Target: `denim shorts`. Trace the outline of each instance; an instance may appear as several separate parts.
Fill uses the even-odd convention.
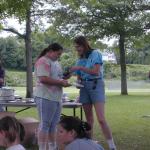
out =
[[[54,101],[52,101],[45,99],[37,97],[35,97],[35,100],[37,107],[40,120],[39,129],[40,130],[46,133],[54,133],[56,129],[56,125],[57,125],[60,119],[61,110],[61,106],[62,106],[60,102]]]
[[[100,79],[99,78],[96,82],[98,83],[95,83],[95,81],[82,81],[82,83],[84,86],[84,87],[80,89],[80,96],[79,100],[80,99],[79,101],[83,104],[93,104],[97,102],[105,102],[105,90],[104,81]]]

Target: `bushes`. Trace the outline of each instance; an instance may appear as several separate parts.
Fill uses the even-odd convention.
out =
[[[20,71],[18,71],[6,70],[6,77],[5,75],[6,86],[26,86],[26,72]]]
[[[147,80],[148,78],[148,73],[150,70],[150,65],[138,65],[134,64],[133,66],[133,64],[131,65],[131,64],[126,66],[127,68],[127,79],[130,80]],[[121,75],[120,66],[121,65],[113,64],[106,63],[104,66],[104,78],[107,79],[116,79],[120,80]]]
[[[104,66],[104,78],[107,79],[120,79],[121,74],[120,70],[120,66],[116,64],[105,63]]]
[[[148,80],[148,74],[150,70],[150,65],[127,65],[127,76],[129,80]]]

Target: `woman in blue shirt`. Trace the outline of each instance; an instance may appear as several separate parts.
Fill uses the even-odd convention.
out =
[[[99,123],[102,129],[104,135],[108,143],[110,150],[116,150],[116,147],[114,143],[111,131],[106,121],[104,113],[105,99],[105,93],[103,77],[103,64],[102,57],[101,53],[97,50],[91,48],[88,42],[84,36],[79,36],[74,39],[75,48],[79,56],[76,66],[73,67],[69,70],[72,72],[76,72],[78,81],[80,81],[83,86],[85,87],[80,88],[80,98],[79,96],[80,101],[83,105],[83,107],[87,121],[91,126],[93,128],[94,119],[93,114],[93,106],[94,106],[98,120]],[[91,133],[92,135],[92,130]]]

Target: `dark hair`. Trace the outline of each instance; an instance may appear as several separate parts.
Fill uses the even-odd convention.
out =
[[[79,44],[77,45],[83,46],[85,50],[85,54],[81,55],[80,58],[84,58],[82,57],[88,58],[88,57],[91,53],[93,49],[91,48],[87,39],[85,38],[87,37],[82,36],[78,36],[74,39],[74,43]]]
[[[89,138],[87,139],[91,138],[89,133],[91,129],[91,127],[88,123],[83,121],[76,117],[70,116],[62,116],[59,123],[65,130],[69,131],[73,130],[75,131],[77,135],[76,138]]]
[[[39,56],[37,57],[39,58],[45,55],[47,52],[52,51],[56,51],[63,50],[63,48],[60,44],[56,43],[51,43],[53,44],[50,44],[47,48],[43,49]]]
[[[76,38],[75,36],[74,43],[75,43],[82,46],[87,50],[90,50],[91,48],[88,41],[87,41],[86,37],[82,36],[77,36]]]
[[[6,116],[7,117],[3,117],[0,121],[0,132],[2,131],[6,132],[5,133],[6,138],[10,141],[8,142],[12,142],[10,143],[14,142],[16,139],[18,135],[20,139],[20,141],[23,141],[25,134],[24,126],[14,117]]]

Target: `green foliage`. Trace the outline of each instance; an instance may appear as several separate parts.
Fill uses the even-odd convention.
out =
[[[70,67],[74,65],[75,65],[75,64],[77,57],[75,54],[76,53],[70,52],[66,53],[63,53],[61,57],[61,63],[64,70],[66,67]]]
[[[24,43],[23,45],[22,41],[15,37],[9,37],[7,38],[0,38],[0,53],[1,59],[3,63],[5,68],[24,69],[25,69],[25,54]]]
[[[148,80],[148,74],[150,70],[150,66],[148,65],[137,65],[129,64],[131,65],[127,65],[127,79],[130,80]],[[120,79],[121,73],[119,65],[115,64],[111,64],[107,63],[104,66],[104,78],[107,79]]]
[[[107,79],[120,79],[120,73],[121,75],[120,70],[120,69],[119,65],[115,64],[105,63],[104,66],[104,78]]]
[[[145,0],[144,1],[136,0],[138,1],[118,0],[112,0],[108,1],[104,0],[100,1],[90,1],[92,0],[80,1],[73,0],[71,1],[60,1],[60,7],[58,7],[51,12],[51,16],[56,19],[52,20],[55,27],[60,33],[65,34],[69,34],[70,36],[74,36],[78,34],[83,34],[90,38],[94,38],[96,41],[105,37],[116,37],[118,40],[119,53],[120,61],[119,61],[121,68],[121,81],[122,82],[121,94],[127,95],[126,78],[126,65],[125,58],[126,60],[125,49],[125,44],[126,40],[134,36],[136,37],[146,33],[146,31],[149,27],[149,22],[146,20],[150,20],[149,11],[145,11],[150,7],[146,7],[150,2]]]
[[[148,76],[150,69],[150,65],[127,65],[127,76],[129,80],[148,80]]]
[[[36,59],[42,50],[46,47],[53,42],[57,42],[61,44],[64,48],[65,49],[61,59],[62,66],[71,66],[75,63],[76,55],[74,49],[70,48],[71,46],[72,48],[72,43],[68,38],[64,38],[58,35],[55,38],[53,35],[54,33],[52,34],[48,31],[44,33],[40,32],[34,33],[32,35],[32,49],[33,51],[32,56],[33,60],[33,64],[35,63]],[[25,58],[25,53],[24,42],[23,40],[18,38],[19,37],[8,37],[6,38],[0,38],[0,53],[1,59],[5,68],[15,69],[20,70],[24,70],[26,69]]]
[[[32,36],[33,41],[32,39],[33,58],[33,63],[35,63],[35,61],[38,56],[42,50],[50,44],[54,42],[60,43],[63,47],[64,48],[64,52],[61,57],[60,60],[64,70],[64,67],[68,67],[73,65],[74,64],[75,64],[76,55],[74,50],[72,48],[72,42],[70,38],[66,36],[63,36],[54,31],[54,30],[52,27],[50,28],[45,32],[44,33],[42,32],[33,33]]]
[[[11,70],[6,70],[6,77],[5,75],[6,86],[21,86],[19,87],[24,86],[26,86],[26,73],[22,71],[18,71],[14,70],[15,71]]]
[[[134,1],[134,2],[123,0],[118,1],[118,0],[101,1],[89,0],[85,1],[77,0],[79,1],[74,0],[70,1],[66,0],[65,2],[64,0],[59,2],[62,7],[59,7],[52,12],[52,14],[55,19],[53,19],[54,26],[55,26],[57,30],[64,34],[76,35],[78,33],[83,33],[89,37],[93,37],[97,39],[107,36],[107,37],[112,36],[117,36],[117,38],[120,34],[124,34],[127,37],[129,37],[142,34],[144,30],[143,29],[143,22],[145,22],[146,23],[149,17],[147,12],[143,9],[141,9],[141,5],[147,5],[148,3],[143,3],[146,1]]]
[[[127,54],[127,63],[132,64],[132,63],[135,64],[150,64],[150,42],[149,44],[150,37],[150,33],[145,34],[147,35],[138,36],[140,37],[136,38],[135,37],[130,40],[127,45],[128,45]]]
[[[1,13],[0,18],[11,17],[15,16],[19,18],[20,20],[24,20],[26,18],[26,14],[25,16],[27,10],[29,7],[30,4],[31,6],[31,0],[20,0],[22,1],[18,0],[20,1],[16,0],[13,0],[13,3],[12,0],[6,0],[8,1],[4,0],[1,0],[0,5]]]

